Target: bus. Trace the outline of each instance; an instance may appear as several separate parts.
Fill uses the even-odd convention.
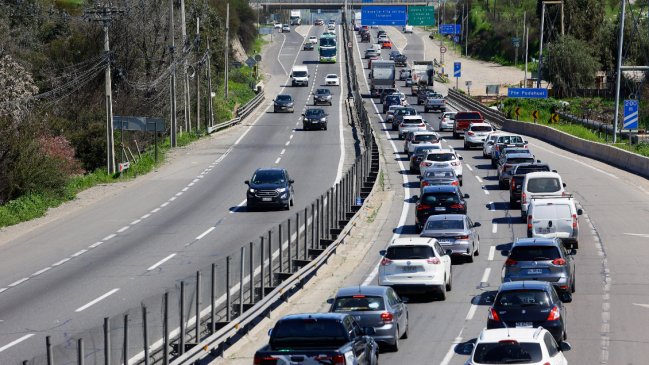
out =
[[[320,63],[337,63],[337,40],[336,35],[330,34],[324,34],[320,37],[319,44],[319,59]]]

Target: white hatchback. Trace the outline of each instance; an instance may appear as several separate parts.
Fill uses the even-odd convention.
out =
[[[454,125],[455,117],[456,112],[444,112],[440,118],[440,125],[439,130],[441,131],[448,130],[452,130]]]
[[[382,259],[379,267],[378,284],[384,286],[390,286],[398,292],[425,293],[439,294],[443,301],[446,297],[446,292],[452,290],[451,250],[444,250],[436,238],[417,237],[395,238],[386,249],[380,252]]]
[[[464,149],[468,149],[474,146],[478,146],[482,147],[484,142],[486,138],[494,129],[492,125],[488,123],[471,123],[468,129],[465,130],[464,137]]]
[[[310,36],[309,38],[309,42],[313,44],[317,44],[318,42],[318,38],[315,36]]]
[[[405,137],[406,133],[413,131],[427,131],[427,123],[422,116],[418,115],[405,115],[403,119],[399,126],[399,138],[402,139]]]
[[[444,168],[452,168],[454,171],[462,187],[463,181],[463,169],[462,162],[463,158],[457,154],[457,152],[453,149],[441,149],[439,150],[430,151],[426,157],[420,162],[420,170],[422,177],[426,172],[428,170]]]
[[[540,365],[568,365],[568,361],[562,353],[571,349],[570,343],[564,342],[558,345],[549,331],[540,326],[536,328],[508,328],[484,329],[480,334],[474,344],[468,345],[472,347],[471,357],[467,364],[477,365],[486,364],[504,364],[508,363]]]
[[[339,86],[340,84],[340,80],[337,74],[329,74],[327,75],[326,76],[324,82],[325,85],[332,86]]]

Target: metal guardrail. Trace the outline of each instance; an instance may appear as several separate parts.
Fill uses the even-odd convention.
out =
[[[453,103],[457,104],[458,109],[472,110],[476,110],[481,112],[485,118],[485,120],[494,125],[498,128],[502,128],[505,119],[505,115],[501,112],[490,108],[469,97],[464,95],[456,90],[450,89],[449,90],[447,98]]]
[[[211,126],[207,127],[207,133],[210,134],[219,130],[235,125],[239,123],[253,111],[265,98],[263,89],[255,97],[238,109],[236,113],[237,117],[227,121]]]
[[[250,3],[255,5],[258,4],[263,6],[274,5],[284,5],[319,4],[323,5],[332,4],[343,6],[346,3],[351,6],[364,5],[377,5],[375,4],[384,5],[427,5],[430,1],[422,0],[372,0],[371,2],[364,0],[289,0],[262,0],[258,2],[256,1]]]

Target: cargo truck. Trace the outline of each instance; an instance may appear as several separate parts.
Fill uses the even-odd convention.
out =
[[[395,65],[394,61],[382,60],[375,60],[371,63],[371,67],[370,78],[371,76],[370,87],[371,97],[378,97],[382,89],[391,88],[396,88],[395,79]]]
[[[290,24],[296,26],[301,25],[301,14],[300,10],[291,10],[290,13]]]
[[[411,72],[412,82],[411,88],[411,92],[413,96],[417,95],[420,88],[425,88],[429,86],[433,86],[434,82],[434,67],[432,61],[413,61],[413,64]]]

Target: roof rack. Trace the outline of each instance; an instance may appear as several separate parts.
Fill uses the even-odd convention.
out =
[[[564,198],[571,199],[575,196],[571,193],[565,193],[565,191],[562,195],[554,194],[536,194],[531,196],[530,199],[560,199]]]

